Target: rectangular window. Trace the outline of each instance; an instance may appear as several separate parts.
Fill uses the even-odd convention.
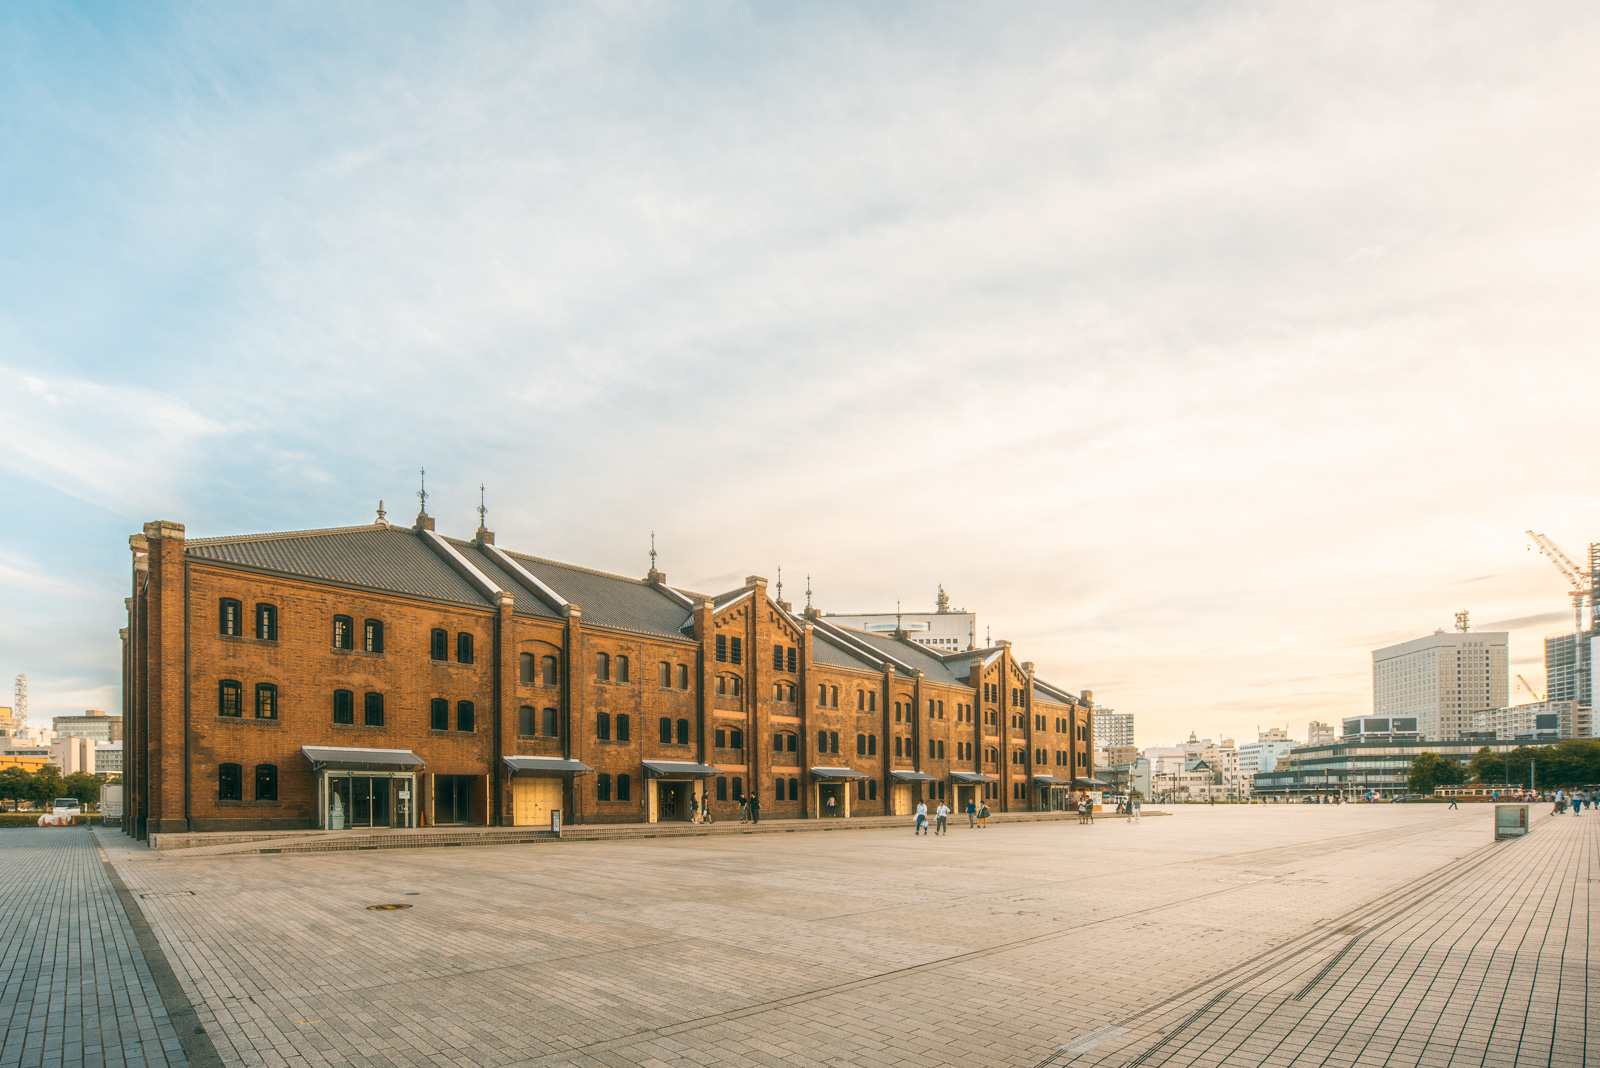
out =
[[[626,742],[630,740],[630,716],[627,714],[618,714],[615,721],[616,733],[616,739],[620,742]]]
[[[722,634],[715,635],[715,659],[720,662],[727,662],[727,636]]]
[[[384,651],[383,638],[383,624],[380,620],[367,619],[364,625],[364,651],[375,654],[380,654]]]
[[[717,801],[724,801],[728,800],[728,782],[726,777],[719,777],[716,779],[715,796]]]
[[[935,757],[935,743],[931,738],[928,742],[928,757],[931,759]]]
[[[598,740],[609,741],[611,736],[611,731],[610,714],[603,712],[599,712],[596,718],[596,736]]]
[[[337,649],[349,650],[353,648],[353,621],[349,616],[337,615],[333,617],[333,647]]]
[[[726,730],[718,728],[714,733],[715,745],[716,748],[726,748],[727,743]]]
[[[786,651],[786,670],[791,673],[796,672],[796,649],[793,647],[788,647]]]
[[[384,722],[384,702],[382,693],[369,692],[364,695],[364,724],[370,726],[382,726]]]
[[[457,662],[463,664],[470,664],[474,663],[473,654],[473,636],[469,633],[462,632],[457,634]]]
[[[436,628],[431,631],[430,648],[431,659],[437,661],[448,661],[448,633],[444,629]]]
[[[430,728],[434,730],[449,730],[449,704],[447,700],[442,698],[435,698],[430,701]]]
[[[240,602],[235,599],[222,599],[219,603],[219,626],[221,635],[239,637],[242,633],[242,626],[241,617],[242,611]]]
[[[662,717],[659,721],[659,740],[661,744],[672,744],[673,727],[671,718],[667,717]]]
[[[863,734],[858,734],[857,739],[857,756],[866,756],[866,736]]]
[[[333,722],[337,724],[354,725],[354,707],[352,690],[335,690],[333,696]]]
[[[475,731],[475,707],[472,701],[458,701],[457,706],[457,731],[470,732]]]
[[[610,801],[611,797],[611,778],[609,774],[601,773],[596,776],[597,799],[600,801]]]
[[[231,763],[224,763],[219,766],[218,783],[218,794],[219,800],[228,801],[238,801],[242,799],[242,769],[239,764]]]
[[[830,754],[837,754],[839,751],[839,737],[837,732],[829,732],[829,750]]]
[[[780,672],[784,670],[783,665],[783,653],[784,651],[782,646],[775,645],[773,648],[773,671]]]
[[[536,732],[536,716],[534,708],[530,706],[521,706],[519,710],[519,734],[523,736],[533,736]]]
[[[678,689],[683,690],[687,690],[689,686],[689,674],[687,665],[679,665],[677,670],[678,672]]]
[[[263,603],[256,606],[256,638],[262,640],[277,640],[277,612],[275,606]]]
[[[731,788],[733,800],[738,801],[743,801],[744,797],[742,777],[734,776],[731,781]]]
[[[231,680],[222,680],[219,685],[219,704],[218,715],[225,717],[240,717],[242,712],[241,703],[241,686],[238,682]]]
[[[275,765],[266,764],[256,766],[255,773],[255,801],[277,801],[277,769]]]
[[[256,698],[255,717],[262,719],[276,719],[278,715],[278,689],[276,685],[263,683],[256,686]]]
[[[659,684],[660,688],[671,688],[672,682],[672,674],[671,665],[666,662],[660,662],[658,666]]]
[[[631,780],[629,774],[621,774],[617,776],[617,801],[629,801],[631,798]]]
[[[558,716],[556,708],[547,708],[543,710],[543,732],[545,736],[553,738],[558,736]]]
[[[737,665],[742,663],[742,639],[738,637],[731,637],[729,645],[729,661],[733,664]]]

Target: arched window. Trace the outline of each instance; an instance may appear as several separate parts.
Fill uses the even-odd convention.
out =
[[[533,736],[536,732],[536,720],[535,711],[532,706],[520,706],[518,716],[518,727],[520,736]]]
[[[661,744],[671,744],[673,735],[672,720],[668,717],[662,717],[659,721],[659,740]]]
[[[262,719],[276,719],[278,715],[278,688],[275,684],[261,683],[255,687],[255,717]]]
[[[720,776],[716,779],[715,792],[716,801],[724,801],[728,800],[728,782],[726,776]]]
[[[867,740],[867,756],[876,756],[876,735],[868,735]]]
[[[827,703],[827,688],[826,684],[819,684],[818,705],[826,707]]]
[[[631,798],[631,780],[629,774],[621,774],[617,776],[617,801],[629,801]]]
[[[742,801],[744,798],[742,777],[734,776],[731,781],[732,796],[735,801]]]
[[[600,681],[609,681],[611,677],[610,664],[610,658],[608,654],[601,652],[596,654],[596,678]]]
[[[894,755],[897,757],[903,757],[902,737],[896,735],[895,742],[895,751]]]
[[[470,633],[462,632],[457,634],[457,662],[463,664],[470,664],[474,663],[473,637]]]
[[[857,801],[866,801],[866,779],[856,780]]]
[[[630,740],[630,716],[624,713],[616,715],[616,740],[620,742],[626,742]]]
[[[472,701],[458,701],[457,706],[457,731],[470,732],[475,731],[475,707]]]
[[[838,708],[838,698],[839,694],[837,685],[830,688],[830,703],[831,707]]]
[[[240,602],[236,599],[224,598],[219,601],[219,631],[221,635],[239,637],[242,633],[242,610]]]
[[[858,733],[857,738],[857,756],[866,756],[866,738],[865,734]]]
[[[241,765],[234,763],[224,763],[219,766],[218,783],[218,795],[220,801],[237,801],[242,800],[242,772]]]
[[[442,698],[433,698],[430,703],[430,728],[434,730],[449,730],[449,704],[447,700]]]
[[[598,712],[596,719],[596,736],[598,740],[602,740],[609,741],[611,737],[611,718],[608,712]]]
[[[354,725],[354,704],[352,691],[342,689],[334,691],[333,698],[333,722],[337,724]]]
[[[687,665],[679,665],[677,670],[678,676],[678,688],[681,690],[687,690],[689,686],[689,673]]]
[[[868,801],[877,801],[877,784],[876,780],[870,780],[868,783]]]
[[[677,744],[681,745],[685,745],[689,744],[690,738],[690,728],[688,719],[679,719],[677,722]]]
[[[364,724],[370,726],[382,726],[384,722],[384,701],[382,693],[368,692],[364,696]]]
[[[255,771],[254,798],[258,801],[277,801],[277,766],[269,764],[256,765]]]
[[[729,732],[730,749],[744,749],[744,744],[742,730],[734,729]]]
[[[818,731],[817,749],[819,753],[827,753],[827,731]]]
[[[277,608],[271,604],[261,603],[256,605],[256,638],[262,640],[277,640]]]
[[[543,685],[556,685],[558,681],[558,667],[557,658],[553,656],[544,656],[541,660],[541,681]]]
[[[383,636],[383,622],[373,619],[367,619],[364,623],[364,651],[369,653],[380,654],[384,651]]]
[[[536,659],[532,653],[523,652],[519,657],[520,683],[531,684],[536,681]]]
[[[839,751],[839,737],[837,732],[829,732],[829,752],[836,755]]]
[[[615,664],[616,671],[615,674],[617,682],[626,682],[630,681],[630,665],[628,656],[617,656]]]
[[[714,744],[716,748],[726,748],[727,738],[727,733],[725,729],[719,728],[714,731]]]
[[[544,708],[543,713],[543,735],[553,738],[558,736],[558,716],[556,708]]]
[[[671,687],[672,681],[672,666],[667,662],[660,662],[658,665],[658,676],[659,686],[664,689]]]
[[[333,634],[332,638],[333,648],[347,650],[353,649],[353,620],[347,615],[334,615],[333,620]]]
[[[876,692],[868,692],[868,712],[876,712]]]
[[[441,628],[433,628],[430,635],[430,659],[437,661],[448,661],[448,632]]]
[[[788,800],[796,802],[799,798],[799,778],[789,778]]]
[[[599,773],[596,778],[596,788],[597,800],[604,802],[611,800],[611,778],[609,774],[605,773]]]
[[[725,695],[728,690],[728,681],[726,676],[718,675],[715,680],[714,685],[714,692],[718,695]]]
[[[219,684],[219,700],[218,715],[225,717],[240,717],[242,712],[241,689],[240,683],[234,680],[222,680]]]
[[[856,690],[856,706],[858,711],[864,711],[866,708],[866,696],[863,690]]]

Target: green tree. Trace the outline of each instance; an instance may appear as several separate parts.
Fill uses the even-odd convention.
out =
[[[1462,783],[1466,776],[1466,769],[1456,761],[1445,758],[1436,753],[1424,751],[1420,753],[1413,759],[1408,778],[1408,792],[1431,796],[1436,786]]]
[[[97,803],[99,798],[104,776],[81,772],[76,772],[62,780],[62,792],[54,796],[68,797],[76,797],[85,808]]]
[[[20,767],[10,766],[0,770],[0,801],[10,801],[14,807],[17,802],[31,800],[33,775]]]
[[[46,807],[53,798],[62,796],[63,782],[58,769],[53,765],[48,765],[31,775],[30,798],[37,806]]]
[[[1501,783],[1505,781],[1505,762],[1486,745],[1479,749],[1468,765],[1473,781],[1480,784],[1489,783]]]

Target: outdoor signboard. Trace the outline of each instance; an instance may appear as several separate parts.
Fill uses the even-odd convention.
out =
[[[1529,806],[1525,804],[1502,804],[1495,806],[1495,837],[1496,841],[1526,835],[1529,827]]]

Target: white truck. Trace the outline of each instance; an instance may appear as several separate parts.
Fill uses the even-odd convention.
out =
[[[81,806],[79,801],[76,797],[54,798],[50,811],[40,816],[38,822],[40,827],[57,826],[73,826],[81,812]]]

